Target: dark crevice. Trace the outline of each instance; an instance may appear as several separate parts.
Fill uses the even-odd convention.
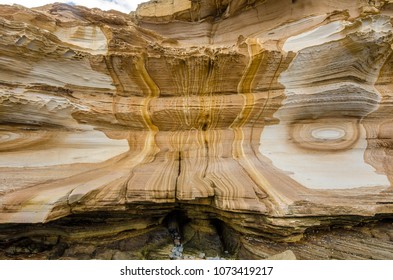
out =
[[[181,151],[179,151],[178,154],[178,172],[177,177],[175,183],[175,191],[174,189],[175,200],[177,200],[177,194],[179,178],[181,173],[181,159],[182,161]]]
[[[231,235],[233,234],[228,231],[230,230],[226,224],[222,221],[218,219],[213,219],[212,218],[211,223],[214,227],[215,228],[220,239],[222,245],[223,251],[229,253],[229,254],[233,254],[237,251],[238,247],[239,246],[233,244],[237,244],[238,242],[234,240],[237,239],[237,235]]]
[[[223,234],[223,222],[221,220],[217,219],[213,219],[212,218],[211,223],[216,230],[217,233],[223,246],[224,251],[226,250],[225,241],[224,243]]]
[[[180,176],[181,172],[181,162],[182,158],[181,155],[181,151],[179,151],[178,156],[178,163],[179,161],[178,166],[178,176]]]
[[[202,178],[205,178],[206,176],[207,171],[208,167],[209,159],[209,147],[208,142],[205,138],[204,142],[206,151],[206,164],[205,168],[203,172]]]
[[[184,212],[179,210],[176,210],[171,212],[165,217],[163,221],[163,225],[167,228],[173,240],[175,246],[180,246],[183,234],[183,229],[186,224],[190,222],[190,220]]]

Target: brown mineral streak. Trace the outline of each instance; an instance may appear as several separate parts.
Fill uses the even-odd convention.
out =
[[[141,4],[136,12],[128,14],[56,3],[32,9],[16,6],[0,5],[0,224],[45,224],[90,214],[121,215],[125,212],[130,222],[128,230],[142,230],[145,235],[155,226],[165,223],[166,215],[175,211],[199,226],[213,218],[242,236],[248,234],[295,242],[308,230],[318,227],[336,225],[352,225],[393,215],[393,125],[392,114],[393,80],[392,31],[393,1],[231,0],[158,0]],[[244,239],[246,256],[253,243]]]

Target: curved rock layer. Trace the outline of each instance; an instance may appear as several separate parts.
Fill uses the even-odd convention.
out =
[[[140,230],[161,223],[166,214],[174,210],[181,211],[190,219],[199,220],[218,219],[242,234],[254,234],[279,239],[296,240],[308,228],[334,224],[349,225],[393,214],[393,145],[393,83],[392,27],[393,5],[392,1],[232,0],[160,0],[142,4],[135,13],[130,14],[58,4],[29,9],[18,5],[0,7],[0,224],[44,223],[68,216],[100,213],[125,214],[136,221],[120,230]]]

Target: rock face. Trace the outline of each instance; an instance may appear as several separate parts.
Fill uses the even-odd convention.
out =
[[[240,237],[223,243],[238,249],[247,243],[243,236],[250,235],[281,241],[298,241],[308,229],[335,226],[349,226],[393,216],[393,54],[393,1],[231,0],[159,0],[141,4],[136,12],[129,15],[61,4],[54,4],[32,9],[16,6],[0,6],[0,220],[4,233],[0,238],[6,248],[17,238],[45,235],[66,238],[70,241],[87,236],[121,236],[122,232],[133,232],[133,237],[157,231],[174,215],[190,236],[206,236],[211,241],[229,230]],[[65,230],[75,220],[78,236]],[[19,227],[25,227],[26,235],[13,235]],[[127,258],[123,252],[115,258]],[[254,252],[254,256],[268,256]]]

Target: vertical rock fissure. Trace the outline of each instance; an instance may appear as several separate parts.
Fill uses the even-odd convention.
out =
[[[181,173],[181,165],[182,157],[180,149],[178,152],[178,172],[177,177],[175,183],[175,199],[177,202],[178,198],[177,199],[178,192],[178,188],[179,180]]]
[[[179,160],[178,169],[178,178],[180,176],[181,172],[181,151],[179,151],[178,154],[178,162]]]
[[[205,168],[202,175],[202,178],[205,178],[206,176],[209,164],[209,146],[208,142],[206,138],[206,136],[203,138],[205,138],[204,141],[206,153],[206,163]]]

